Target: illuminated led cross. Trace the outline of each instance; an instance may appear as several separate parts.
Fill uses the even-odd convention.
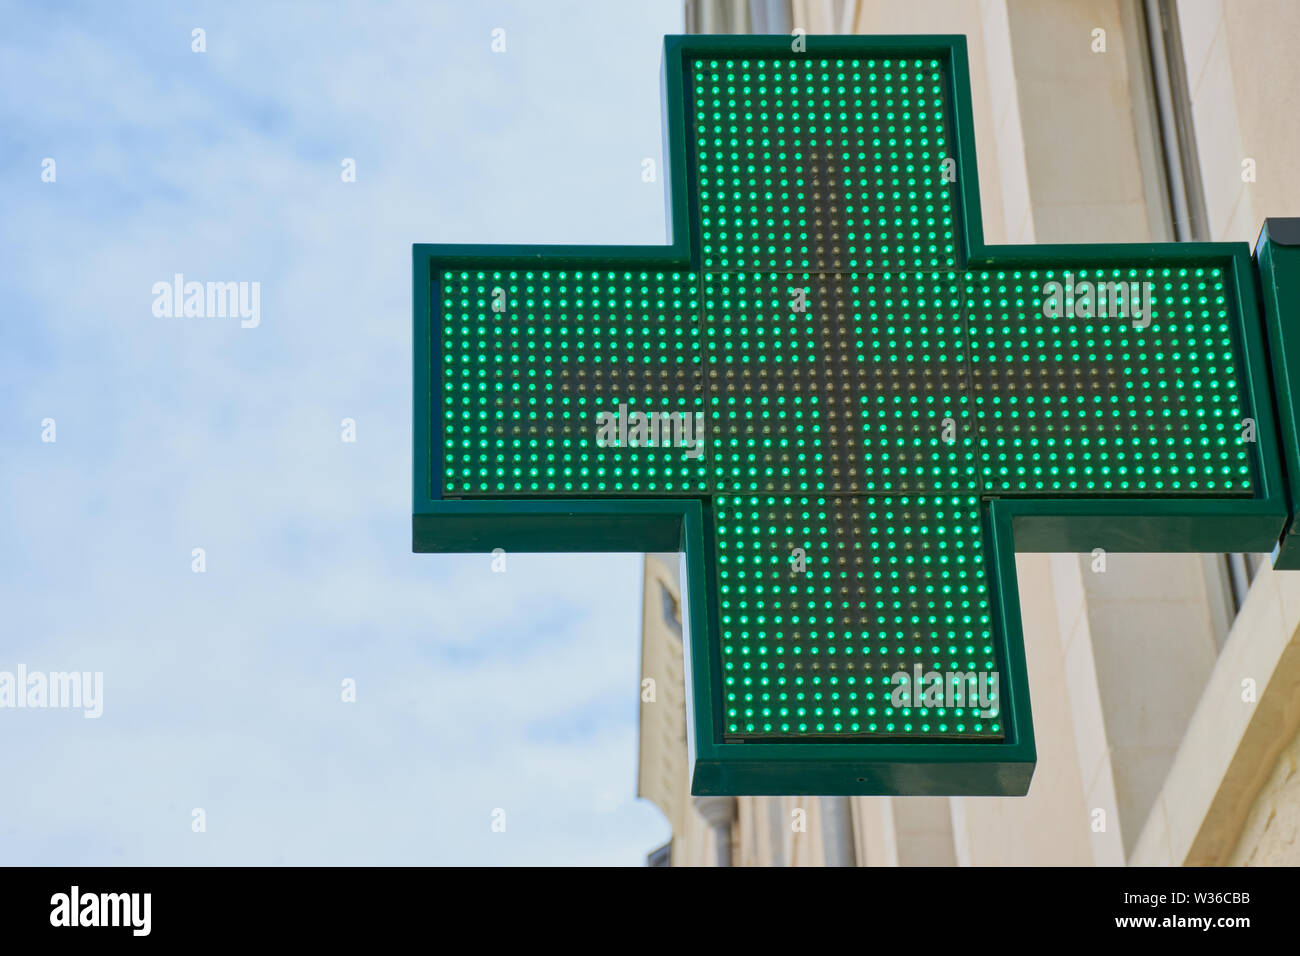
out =
[[[1245,245],[984,247],[980,226],[964,43],[961,38],[810,38],[803,53],[782,38],[668,38],[664,78],[672,244],[665,247],[415,247],[415,550],[683,551],[694,793],[1024,794],[1035,760],[1013,550],[1269,550],[1286,517],[1258,315]]]

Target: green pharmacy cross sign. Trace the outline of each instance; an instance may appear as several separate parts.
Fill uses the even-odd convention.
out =
[[[1246,244],[986,246],[982,237],[965,47],[962,37],[810,37],[798,52],[787,37],[667,37],[663,73],[670,245],[623,247],[417,245],[414,249],[414,549],[419,552],[532,551],[679,551],[683,557],[691,786],[695,794],[1026,794],[1036,760],[1014,551],[1269,551],[1291,516],[1254,267]]]

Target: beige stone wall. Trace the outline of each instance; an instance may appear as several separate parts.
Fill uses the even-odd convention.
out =
[[[642,609],[641,675],[643,687],[639,713],[638,796],[656,803],[676,832],[684,828],[689,784],[688,779],[685,700],[685,667],[682,641],[678,631],[666,620],[663,596],[667,592],[680,606],[677,555],[647,554],[644,565]],[[647,700],[643,685],[646,680],[654,681],[653,700]]]
[[[1276,760],[1271,773],[1252,806],[1238,842],[1228,862],[1232,865],[1279,865],[1294,866],[1300,863],[1300,733],[1296,734]]]
[[[1257,844],[1268,843],[1270,855],[1285,844],[1269,824],[1289,797],[1287,752],[1300,725],[1300,572],[1278,572],[1265,567],[1258,575],[1206,685],[1129,863],[1137,865],[1223,865],[1248,858]],[[1300,863],[1293,845],[1287,862]]]
[[[824,836],[826,825],[821,797],[739,797],[736,830],[736,866],[826,866],[827,858]]]
[[[1141,91],[1130,69],[1130,55],[1120,0],[1073,0],[1067,3],[1044,3],[1039,0],[1005,0],[1034,232],[1038,242],[1142,241],[1163,236],[1163,226],[1153,222],[1133,106]],[[1094,52],[1093,30],[1105,30],[1105,52]]]
[[[1295,48],[1300,35],[1300,5],[1292,0],[1178,0],[1178,11],[1211,239],[1254,242],[1265,217],[1300,216],[1300,189],[1296,188],[1297,160],[1300,155],[1300,122],[1296,121],[1300,92],[1300,65]],[[1244,182],[1242,164],[1247,158],[1255,161],[1255,182]]]

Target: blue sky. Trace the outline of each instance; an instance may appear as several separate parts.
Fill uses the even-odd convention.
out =
[[[490,557],[410,554],[411,359],[410,246],[413,242],[663,243],[663,184],[642,182],[641,158],[661,156],[658,82],[662,35],[681,31],[680,0],[368,4],[0,4],[0,447],[0,669],[103,671],[104,716],[88,721],[78,710],[0,710],[5,786],[0,788],[0,864],[637,863],[669,834],[659,811],[635,797],[641,556],[511,555],[505,575],[490,572]],[[151,287],[178,272],[193,280],[261,282],[261,325],[243,330],[236,319],[155,318]],[[342,679],[357,681],[357,703],[340,702]],[[356,419],[356,443],[340,441],[341,419]],[[191,52],[192,28],[205,29],[207,53]],[[356,159],[357,182],[341,182],[342,159]],[[193,548],[206,549],[206,573],[191,572]],[[490,52],[495,27],[506,30],[506,53]],[[56,420],[57,442],[40,441],[44,418]],[[496,807],[507,810],[506,833],[489,828]],[[56,160],[56,182],[40,181],[44,158]],[[207,832],[191,831],[194,807],[205,809]]]

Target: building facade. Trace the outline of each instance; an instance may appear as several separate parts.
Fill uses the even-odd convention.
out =
[[[697,798],[689,796],[678,555],[653,554],[645,562],[639,793],[656,804],[672,824],[673,840],[654,854],[656,865],[1300,865],[1300,572],[1278,572],[1263,555],[1110,554],[1100,571],[1091,555],[1018,554],[1017,564],[1038,756],[1032,788],[1024,798],[783,797]],[[685,11],[688,32],[963,34],[967,37],[985,237],[991,243],[1242,241],[1254,244],[1265,217],[1300,216],[1300,63],[1292,48],[1300,30],[1300,5],[1288,0],[850,0],[688,0]]]

